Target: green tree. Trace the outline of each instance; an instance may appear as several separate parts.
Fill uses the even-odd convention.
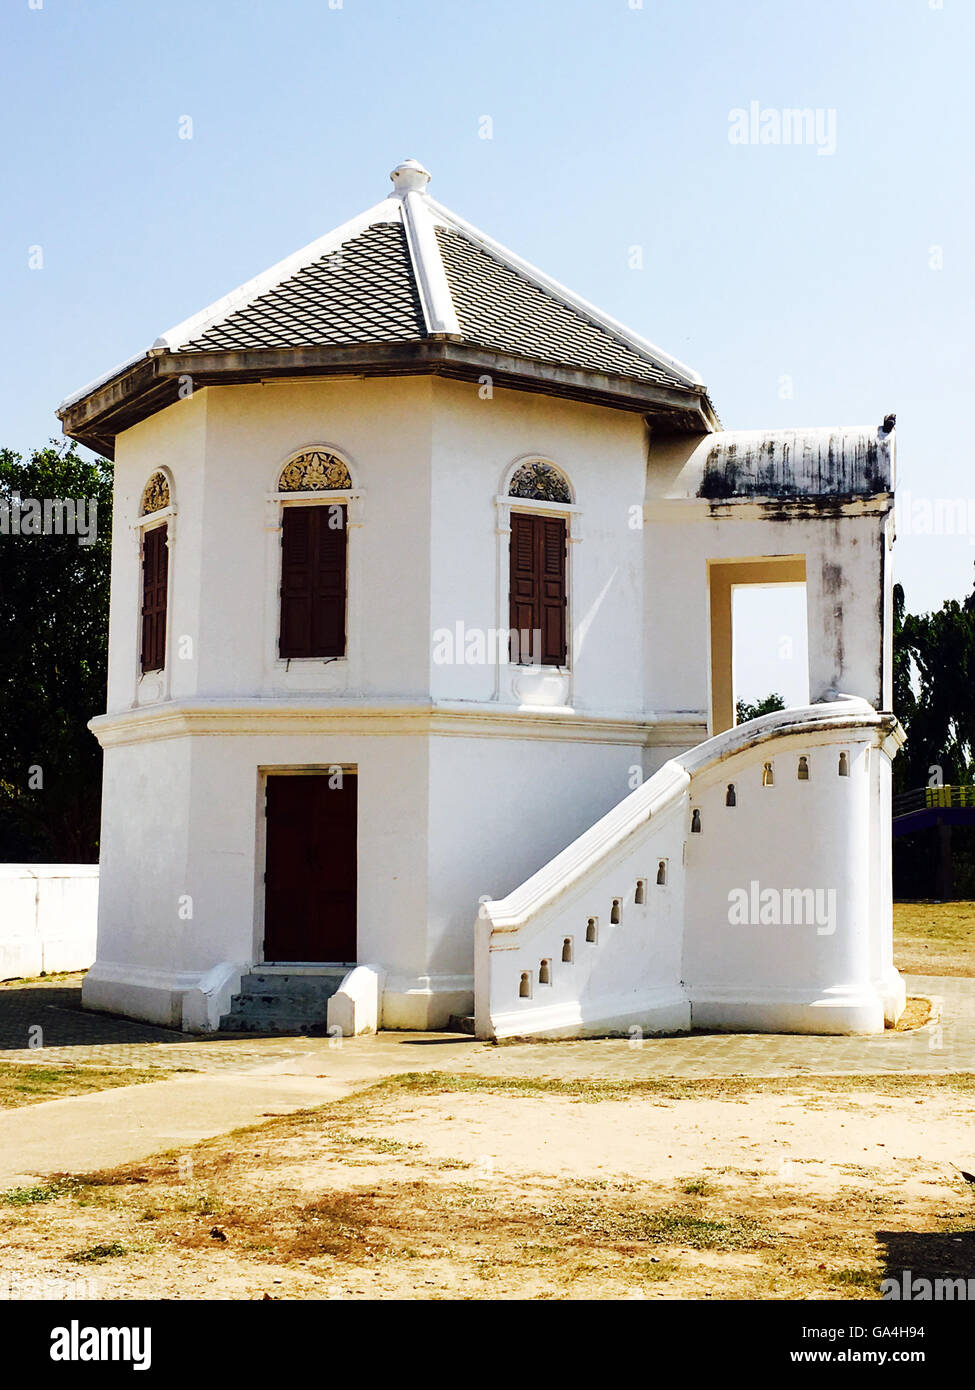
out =
[[[100,806],[101,751],[86,722],[105,708],[111,529],[112,469],[106,460],[85,461],[72,445],[54,441],[25,459],[9,450],[0,450],[0,524],[0,574],[0,860],[37,860],[43,862],[97,862]],[[94,503],[95,540],[82,545],[77,534],[16,534],[21,505],[29,499],[84,501],[83,525],[90,525]]]
[[[946,600],[939,611],[920,615],[906,614],[903,590],[899,584],[894,588],[894,710],[909,736],[896,765],[898,789],[927,785],[930,767],[939,767],[945,783],[970,783],[975,771],[975,592],[964,601]]]
[[[907,732],[907,741],[894,763],[894,792],[913,790],[939,780],[948,784],[971,784],[975,777],[975,592],[963,602],[946,600],[939,610],[925,614],[908,614],[901,585],[894,588],[894,710]],[[933,830],[927,829],[894,840],[894,885],[898,897],[926,897],[940,893],[935,871],[940,858]],[[955,895],[966,897],[975,895],[975,828],[955,825],[950,831]]]
[[[768,713],[774,712],[785,708],[785,700],[779,693],[772,693],[755,703],[749,703],[743,700],[736,701],[736,723],[740,724]]]

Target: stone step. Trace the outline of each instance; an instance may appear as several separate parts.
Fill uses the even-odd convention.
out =
[[[250,994],[233,995],[231,1002],[231,1011],[245,1013],[256,1018],[285,1014],[296,1017],[314,1018],[318,1016],[324,1017],[327,1011],[328,996],[295,995],[282,993],[278,995]]]
[[[337,991],[349,967],[338,966],[306,971],[253,970],[243,976],[239,992],[232,997],[229,1011],[220,1021],[219,1029],[224,1032],[301,1033],[325,1031],[328,1001]]]
[[[256,1019],[251,1016],[237,1015],[232,1012],[221,1018],[219,1031],[227,1033],[282,1034],[296,1035],[325,1034],[327,1030],[326,1019],[313,1020],[280,1014],[268,1019]]]
[[[341,967],[313,974],[299,974],[252,971],[242,977],[240,994],[279,994],[306,995],[310,997],[329,997],[336,992],[349,967]]]

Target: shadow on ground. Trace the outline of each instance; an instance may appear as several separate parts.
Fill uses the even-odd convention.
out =
[[[81,1007],[81,985],[41,981],[21,984],[12,981],[0,987],[0,1054],[32,1048],[85,1047],[124,1044],[178,1043],[185,1044],[215,1044],[235,1042],[320,1038],[328,1035],[325,1026],[317,1026],[301,1032],[247,1033],[223,1032],[200,1035],[133,1020],[111,1013],[87,1011]],[[439,1035],[428,1038],[402,1038],[404,1044],[419,1046],[450,1042],[475,1043],[469,1035],[445,1036]]]
[[[910,1280],[962,1279],[975,1281],[975,1229],[950,1232],[877,1232],[877,1240],[883,1250],[884,1269],[883,1278],[896,1280],[900,1288],[908,1287],[904,1277],[906,1271]],[[914,1291],[915,1299],[920,1291]]]
[[[109,1015],[81,1010],[81,985],[21,985],[6,984],[0,991],[0,1053],[32,1047],[89,1046],[107,1042],[136,1043],[194,1041],[192,1037],[174,1030]]]

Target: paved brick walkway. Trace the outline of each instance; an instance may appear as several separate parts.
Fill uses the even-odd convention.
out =
[[[306,1038],[240,1038],[227,1036],[211,1041],[169,1029],[110,1015],[85,1011],[81,1006],[81,976],[61,977],[54,981],[39,980],[10,982],[0,985],[0,1060],[57,1065],[67,1063],[120,1067],[183,1069],[199,1071],[247,1070],[306,1051]]]
[[[339,1047],[326,1037],[220,1038],[205,1039],[80,1009],[80,984],[74,979],[0,985],[0,1060],[56,1065],[66,1063],[122,1067],[184,1069],[206,1073],[252,1072],[327,1077],[353,1085],[399,1071],[441,1069],[499,1075],[636,1077],[657,1074],[683,1077],[975,1071],[975,979],[908,976],[908,993],[932,997],[938,1002],[934,1020],[919,1030],[873,1038],[738,1034],[704,1034],[646,1039],[636,1048],[625,1039],[492,1046],[459,1035],[392,1033],[343,1041]],[[30,1030],[40,1025],[44,1047],[29,1047]]]

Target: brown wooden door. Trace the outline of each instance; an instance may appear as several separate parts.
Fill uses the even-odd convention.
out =
[[[357,776],[343,770],[340,786],[336,775],[270,775],[266,782],[266,848],[264,961],[354,963],[357,955]]]

